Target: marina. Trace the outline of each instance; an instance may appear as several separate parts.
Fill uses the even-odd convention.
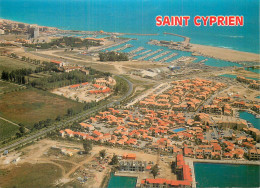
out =
[[[162,51],[163,51],[163,49],[159,49],[157,50],[152,52],[144,56],[138,58],[137,60],[144,60],[144,59],[149,57],[153,55]],[[140,55],[140,54],[139,53],[139,55]]]
[[[179,58],[170,62],[171,63],[186,62],[191,62],[197,59],[196,57],[184,56],[183,56]]]
[[[168,56],[167,56],[157,62],[165,62],[170,59],[178,55],[177,53],[173,53],[171,54]]]
[[[153,57],[147,60],[153,61],[157,59],[170,53],[170,51],[166,51],[162,53],[161,53],[156,56]]]
[[[152,51],[153,50],[147,50],[138,54],[134,54],[136,55],[132,57],[143,55],[148,53]]]
[[[130,56],[141,51],[145,49],[146,48],[141,47],[137,47],[139,48],[133,50],[129,52],[128,52]]]

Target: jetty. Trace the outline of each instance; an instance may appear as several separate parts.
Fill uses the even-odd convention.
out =
[[[196,57],[187,56],[183,56],[179,58],[170,62],[171,63],[185,62],[189,62],[187,61],[191,62],[197,59]]]
[[[151,61],[153,61],[165,55],[170,53],[170,51],[167,51],[163,52],[149,59]]]
[[[130,44],[125,44],[125,45],[114,50],[112,50],[112,51],[116,52],[127,49],[128,48],[130,48],[134,46]]]
[[[132,58],[138,55],[139,54],[135,54],[137,53],[145,49],[146,48],[140,47],[136,48],[138,49],[130,50],[132,51],[128,52],[129,56],[129,58]]]
[[[132,55],[131,58],[133,58],[133,57],[146,54],[152,51],[153,50],[147,50],[143,52],[140,52],[142,53]]]
[[[163,49],[159,49],[155,51],[143,56],[138,58],[137,60],[144,60],[144,59],[153,55],[162,51],[163,51]]]
[[[153,50],[148,50],[143,52],[142,52],[137,55],[143,55],[152,51]]]
[[[173,53],[171,54],[168,56],[167,56],[164,58],[158,61],[161,62],[165,62],[171,58],[177,56],[175,55],[179,55],[177,53]]]
[[[205,59],[198,62],[199,63],[203,63],[209,59]]]
[[[137,47],[139,48],[132,50],[129,52],[127,52],[131,55],[136,53],[145,49],[146,48],[141,47]]]

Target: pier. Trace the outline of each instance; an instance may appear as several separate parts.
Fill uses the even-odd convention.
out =
[[[137,53],[145,49],[146,48],[140,47],[136,48],[138,49],[130,50],[132,51],[128,52],[129,56],[129,58],[132,58],[140,54],[135,54]]]
[[[128,48],[130,48],[134,46],[130,44],[125,44],[125,45],[121,47],[114,50],[112,50],[112,51],[116,52],[127,49]]]
[[[133,50],[129,52],[127,52],[131,55],[135,54],[136,53],[145,49],[146,48],[141,47],[137,47],[139,48]]]
[[[170,51],[167,51],[163,52],[149,59],[149,61],[153,61],[165,55],[170,53]]]
[[[146,54],[152,51],[153,50],[147,50],[143,52],[140,52],[142,53],[132,55],[131,58],[133,58],[133,57]]]
[[[196,57],[184,56],[183,56],[179,58],[170,62],[171,63],[185,62],[190,61],[191,62],[197,59]]]
[[[171,58],[179,54],[176,53],[173,53],[168,56],[158,61],[161,62],[165,62]]]
[[[143,55],[152,51],[153,50],[148,50],[143,52],[142,52],[136,55]]]
[[[137,60],[144,60],[144,59],[153,55],[164,50],[160,49],[159,49],[146,55],[138,58]]]
[[[203,63],[209,59],[205,59],[198,62],[199,63]]]

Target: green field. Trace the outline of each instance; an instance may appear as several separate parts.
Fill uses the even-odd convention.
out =
[[[66,98],[47,92],[49,91],[44,91],[31,88],[33,89],[26,89],[22,90],[0,95],[0,116],[5,118],[16,123],[22,123],[29,129],[33,127],[34,123],[37,123],[42,120],[51,119],[55,119],[59,115],[63,116],[63,115],[67,114],[67,109],[70,108],[74,109],[74,111],[78,111],[83,108],[84,104],[76,102]]]
[[[37,67],[36,65],[25,62],[11,58],[2,56],[0,56],[0,72],[4,71],[2,70],[9,71],[10,71],[23,68],[31,68],[33,70]]]
[[[14,83],[12,83],[0,80],[0,94],[14,91],[20,90],[25,88],[25,86],[20,86]]]
[[[19,127],[4,120],[0,119],[0,141],[4,140],[13,136],[18,132],[19,132]]]
[[[21,165],[15,166],[10,169],[0,169],[0,187],[7,188],[19,187],[20,188],[38,188],[55,187],[54,184],[57,179],[61,177],[62,173],[60,168],[59,167],[52,164],[45,163],[41,164],[32,164],[26,163]]]

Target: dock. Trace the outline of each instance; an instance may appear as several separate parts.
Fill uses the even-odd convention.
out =
[[[161,62],[165,62],[171,58],[179,54],[176,53],[173,53],[168,56],[158,61]]]
[[[114,50],[112,50],[112,51],[116,52],[127,49],[128,48],[130,48],[134,46],[130,44],[125,44],[125,45]]]
[[[144,60],[144,59],[153,55],[162,51],[163,51],[163,49],[159,49],[155,51],[143,56],[138,58],[137,60]]]
[[[142,52],[136,55],[143,55],[152,51],[153,50],[148,50],[143,52]]]
[[[185,62],[190,61],[191,62],[197,59],[196,57],[187,56],[183,56],[179,58],[170,62],[171,63]]]
[[[145,49],[146,48],[141,47],[137,47],[139,48],[133,50],[129,52],[127,52],[131,55],[136,53]]]
[[[141,55],[147,54],[148,53],[152,51],[153,50],[145,50],[147,51],[141,52],[142,53],[132,55],[131,58]]]
[[[140,54],[136,54],[139,52],[145,49],[146,48],[141,47],[137,47],[139,48],[133,50],[129,52],[128,51],[129,57],[130,58],[132,58],[139,55]]]
[[[198,62],[199,63],[203,63],[209,59],[205,59]]]
[[[159,58],[165,55],[170,53],[170,51],[166,51],[164,52],[163,52],[149,59],[149,61],[154,61]]]

